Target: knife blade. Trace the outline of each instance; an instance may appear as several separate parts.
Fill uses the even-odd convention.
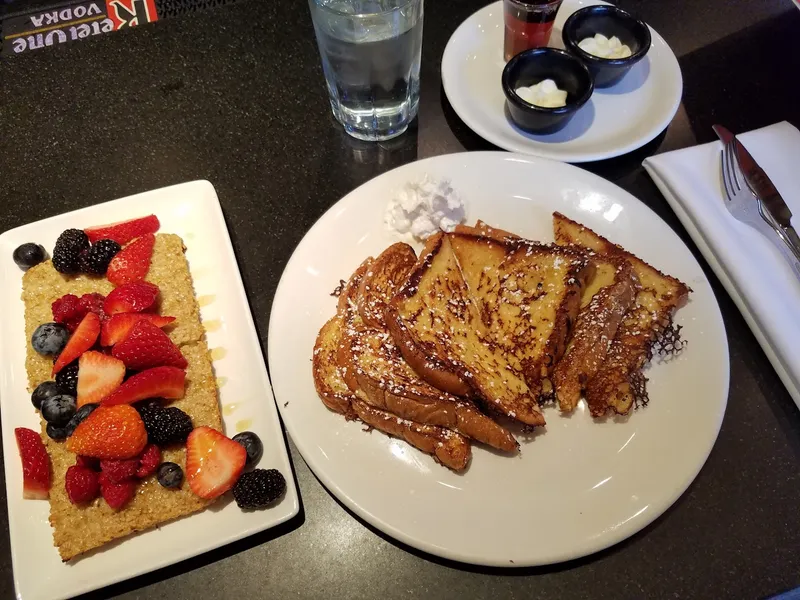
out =
[[[759,208],[762,215],[799,261],[800,259],[800,238],[791,223],[792,213],[785,201],[764,170],[758,164],[749,152],[737,137],[733,135],[733,146],[734,154],[747,184],[749,188],[759,202]]]

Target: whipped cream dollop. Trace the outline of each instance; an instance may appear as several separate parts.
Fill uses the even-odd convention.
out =
[[[398,190],[388,204],[385,215],[385,223],[389,229],[407,239],[411,238],[422,241],[440,230],[451,231],[465,219],[465,206],[463,200],[446,179],[436,180],[426,175],[421,180],[408,182]]]
[[[632,53],[629,47],[621,42],[615,35],[610,38],[598,33],[593,37],[588,37],[579,42],[578,46],[586,52],[596,57],[612,59],[625,58],[629,57]]]
[[[567,92],[558,88],[554,80],[550,79],[544,79],[535,85],[527,87],[520,87],[515,90],[518,96],[527,102],[541,107],[554,108],[566,106]]]

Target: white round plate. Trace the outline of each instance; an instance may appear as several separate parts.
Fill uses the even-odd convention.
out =
[[[682,78],[677,59],[662,37],[651,28],[652,45],[648,53],[617,85],[604,89],[596,89],[588,102],[561,131],[547,135],[534,135],[521,130],[507,116],[501,78],[504,66],[503,53],[504,24],[502,2],[495,2],[476,12],[460,25],[448,42],[442,59],[442,81],[447,97],[458,116],[475,132],[488,141],[504,149],[569,162],[581,162],[605,159],[627,153],[649,142],[668,126],[678,109],[682,93]],[[558,13],[550,41],[551,46],[562,48],[561,29],[568,16],[581,7],[606,3],[588,0],[564,0]]]
[[[276,400],[289,434],[314,473],[333,494],[360,517],[392,537],[421,550],[450,559],[491,566],[522,566],[554,563],[590,554],[627,538],[661,515],[686,489],[704,463],[717,437],[727,401],[729,364],[726,336],[716,299],[698,263],[676,234],[647,207],[617,186],[576,167],[543,159],[497,152],[478,152],[441,156],[405,165],[369,181],[338,202],[314,225],[296,249],[283,274],[274,300],[269,329],[268,358]],[[512,458],[475,445],[469,470],[456,475],[403,442],[365,428],[328,410],[315,394],[310,358],[318,330],[336,311],[331,291],[369,255],[375,256],[397,239],[383,227],[383,212],[392,194],[407,182],[419,180],[424,174],[450,180],[466,201],[468,222],[478,219],[533,239],[552,241],[552,212],[557,210],[581,222],[691,286],[690,302],[676,316],[689,345],[680,356],[648,368],[650,404],[626,418],[594,422],[583,405],[570,417],[561,417],[555,407],[544,410],[548,425],[529,440],[521,440],[521,455]]]

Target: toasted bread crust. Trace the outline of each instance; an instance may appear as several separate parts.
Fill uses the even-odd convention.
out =
[[[363,277],[356,294],[356,304],[358,312],[365,325],[381,329],[386,327],[384,316],[388,303],[413,269],[417,261],[416,252],[406,243],[396,243],[385,250],[374,261]]]
[[[610,409],[619,414],[627,414],[635,403],[634,388],[644,380],[641,369],[648,362],[652,345],[670,324],[674,311],[685,303],[691,290],[676,278],[667,275],[588,228],[556,212],[553,216],[554,233],[558,243],[579,245],[604,256],[626,261],[631,267],[639,282],[634,305],[624,317],[617,330],[604,364],[586,386],[586,398],[593,416],[600,417]]]
[[[337,352],[343,327],[341,315],[337,313],[324,324],[318,335],[314,348],[312,360],[312,371],[316,391],[327,408],[343,415],[349,420],[354,419],[356,416],[351,404],[354,394],[344,380],[339,370],[337,362]]]
[[[502,354],[482,341],[479,335],[482,326],[480,317],[461,274],[448,237],[439,233],[429,244],[430,252],[422,258],[390,304],[387,314],[391,331],[404,356],[408,353],[412,359],[407,362],[415,369],[421,363],[428,369],[418,371],[420,376],[427,379],[437,366],[444,365],[444,371],[458,375],[462,381],[469,381],[472,387],[491,408],[529,425],[544,425],[544,417],[524,380],[515,373]],[[419,350],[422,356],[406,351],[410,349]]]

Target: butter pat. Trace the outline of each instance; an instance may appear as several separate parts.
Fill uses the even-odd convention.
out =
[[[533,86],[516,88],[515,93],[527,102],[534,105],[547,108],[558,108],[566,105],[567,92],[559,89],[556,84],[552,79],[546,79]]]
[[[593,37],[586,38],[579,42],[578,46],[584,51],[596,57],[612,59],[626,58],[631,56],[632,52],[628,46],[623,44],[615,35],[610,38],[598,33]]]
[[[413,239],[422,241],[440,230],[451,231],[466,218],[464,203],[458,193],[453,189],[448,180],[434,180],[426,175],[419,181],[406,183],[394,196],[388,204],[385,215],[386,226],[392,231],[408,241]]]

